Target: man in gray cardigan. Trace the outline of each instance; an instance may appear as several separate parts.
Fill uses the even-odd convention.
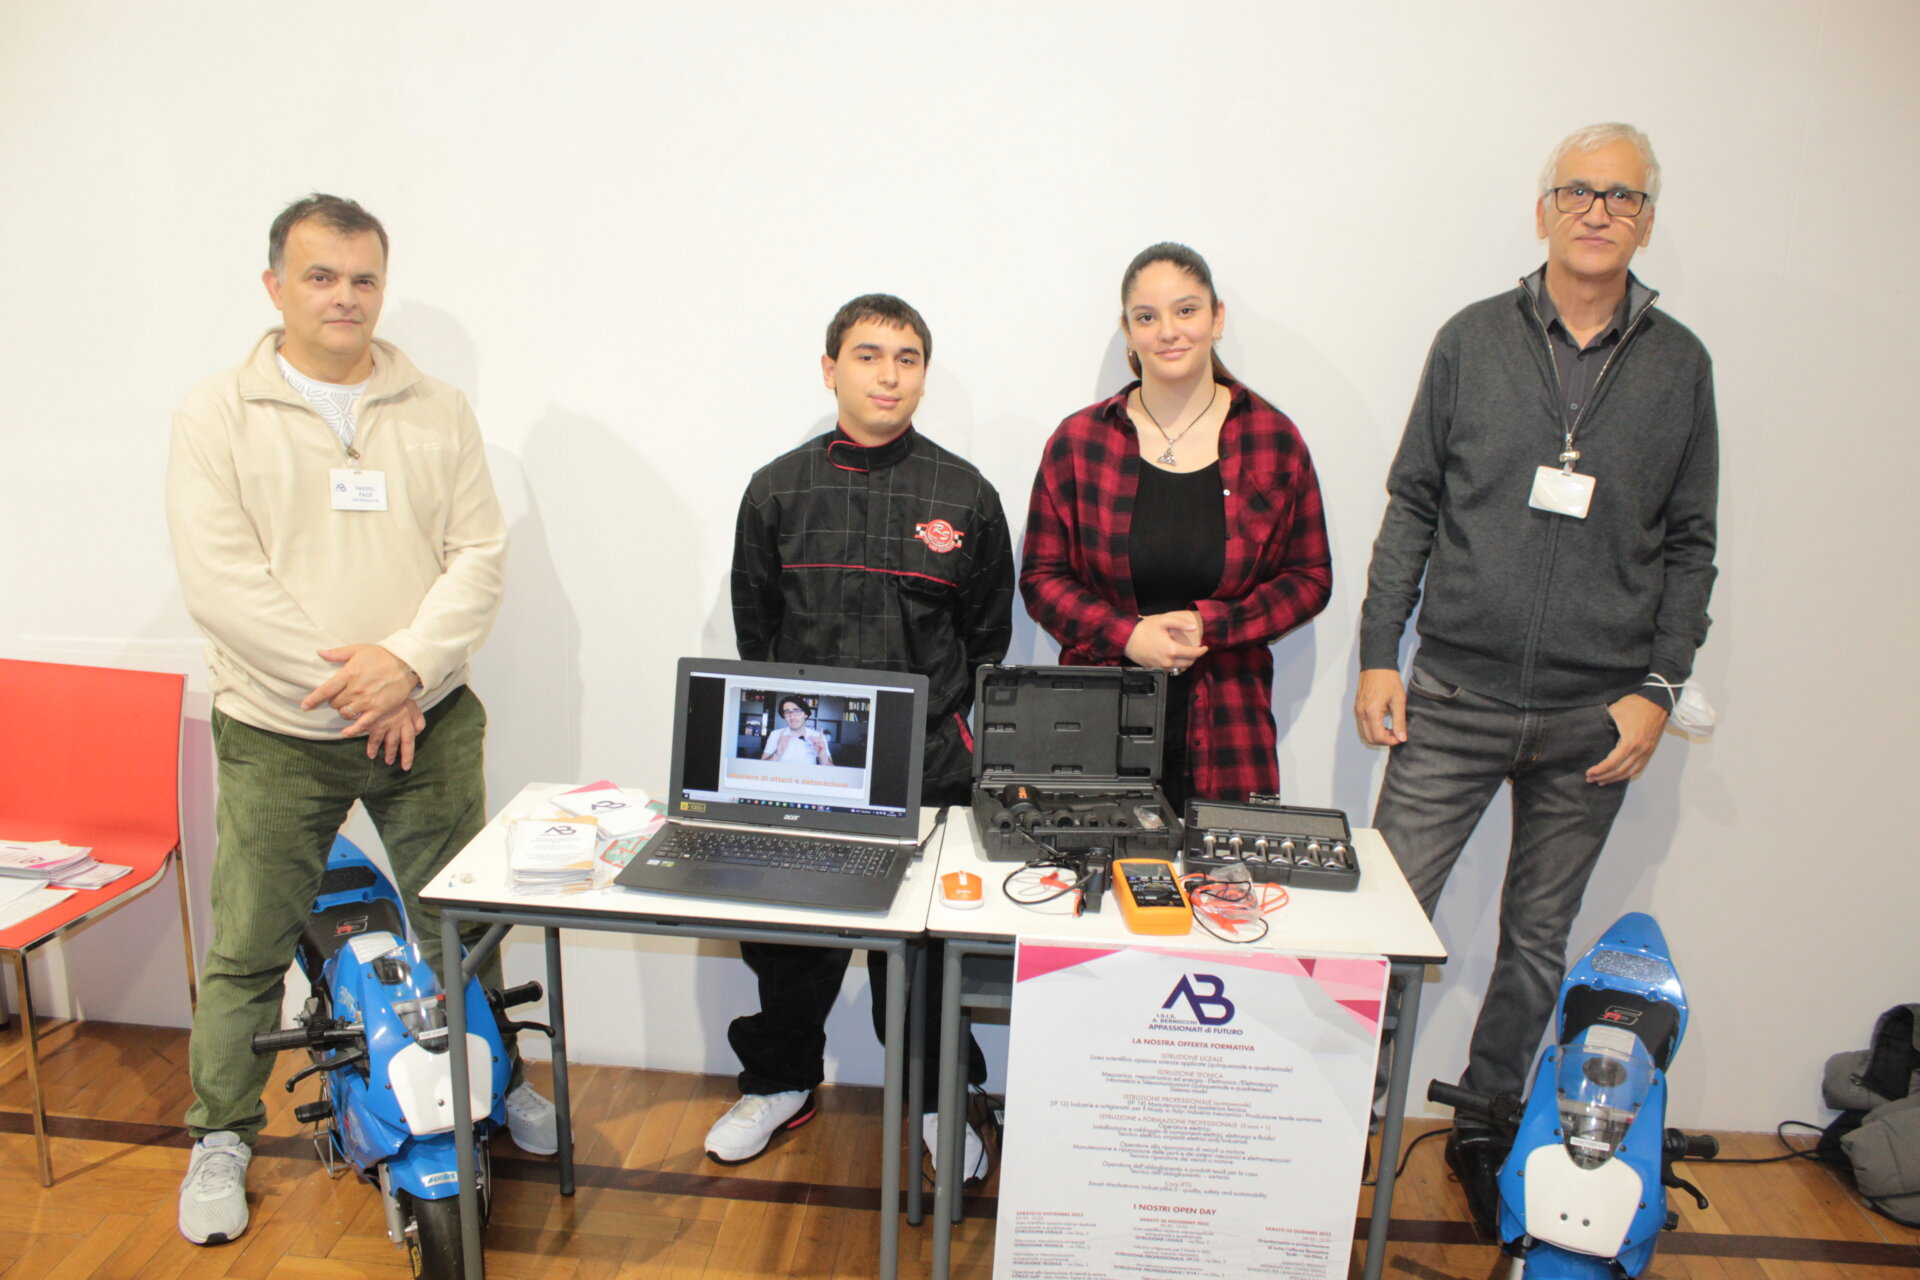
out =
[[[1651,238],[1660,172],[1646,135],[1624,124],[1587,127],[1564,140],[1545,165],[1535,212],[1548,262],[1514,289],[1463,309],[1437,334],[1388,483],[1390,501],[1375,545],[1361,618],[1361,680],[1354,710],[1363,742],[1392,748],[1374,819],[1430,916],[1462,848],[1504,779],[1512,784],[1513,834],[1501,900],[1499,949],[1460,1083],[1484,1092],[1520,1095],[1564,973],[1568,934],[1628,783],[1646,768],[1708,626],[1707,605],[1714,574],[1717,442],[1710,357],[1692,332],[1652,307],[1656,296],[1628,271],[1633,254]],[[1493,1176],[1506,1152],[1491,1134],[1457,1123],[1446,1154],[1489,1234],[1497,1201]],[[1420,643],[1404,685],[1399,671],[1402,633],[1417,601]]]

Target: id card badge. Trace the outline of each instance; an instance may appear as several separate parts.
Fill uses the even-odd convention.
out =
[[[1565,471],[1551,466],[1540,466],[1537,470],[1529,501],[1530,507],[1583,520],[1587,515],[1595,484],[1594,476]]]
[[[386,511],[388,507],[387,487],[383,471],[348,469],[335,469],[330,472],[330,495],[332,509],[342,511]]]

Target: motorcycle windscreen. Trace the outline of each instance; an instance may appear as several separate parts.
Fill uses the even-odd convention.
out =
[[[1573,1164],[1584,1169],[1594,1169],[1612,1159],[1653,1087],[1656,1071],[1645,1045],[1632,1031],[1605,1025],[1590,1026],[1563,1049],[1555,1077],[1564,1146]]]

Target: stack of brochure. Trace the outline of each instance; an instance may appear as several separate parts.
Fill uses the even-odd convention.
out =
[[[69,889],[97,889],[131,872],[129,866],[96,862],[89,847],[70,846],[58,841],[0,841],[0,876],[38,881]]]
[[[509,819],[507,839],[511,885],[516,892],[531,894],[573,893],[592,888],[599,825],[591,818],[580,818],[556,811],[543,814],[516,815]]]
[[[596,819],[599,828],[592,887],[599,888],[607,886],[631,860],[637,850],[649,840],[664,822],[663,807],[651,802],[644,791],[622,789],[610,781],[602,780],[562,793],[552,800],[564,812]]]

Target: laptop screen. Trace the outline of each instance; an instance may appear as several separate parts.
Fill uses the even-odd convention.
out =
[[[889,835],[917,833],[926,699],[926,678],[909,674],[702,659],[681,660],[676,703],[673,809],[675,815],[827,831]]]

